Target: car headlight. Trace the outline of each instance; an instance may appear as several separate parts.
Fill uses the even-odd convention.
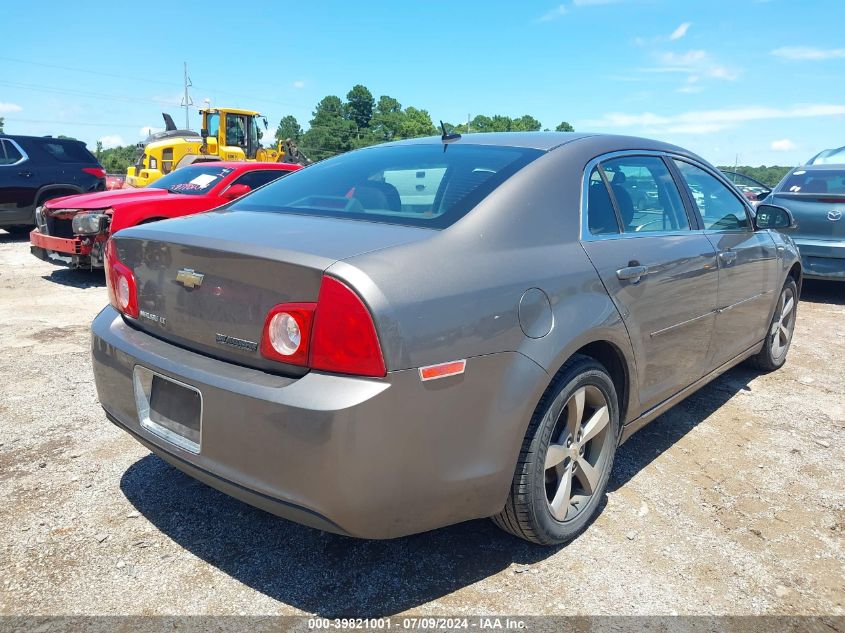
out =
[[[72,220],[72,229],[74,234],[83,235],[88,235],[100,233],[105,228],[108,217],[105,213],[77,213]]]

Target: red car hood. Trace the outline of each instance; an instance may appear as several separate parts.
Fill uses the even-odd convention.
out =
[[[49,209],[102,209],[110,207],[118,207],[125,204],[142,202],[146,203],[164,201],[171,202],[182,199],[188,199],[197,197],[181,194],[171,193],[164,189],[148,188],[130,188],[84,194],[80,194],[53,199],[45,203],[45,207]]]

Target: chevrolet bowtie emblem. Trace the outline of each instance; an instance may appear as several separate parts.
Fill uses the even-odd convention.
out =
[[[192,289],[200,286],[204,278],[203,274],[195,272],[193,269],[186,268],[178,271],[176,278],[176,282],[181,284],[187,288]]]

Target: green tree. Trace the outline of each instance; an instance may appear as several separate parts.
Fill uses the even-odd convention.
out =
[[[102,155],[103,149],[103,145],[102,141],[98,140],[96,143],[96,150],[95,154],[98,161],[100,160]]]
[[[514,131],[539,131],[543,125],[537,119],[530,115],[526,114],[514,120],[511,129]]]
[[[275,137],[277,141],[283,141],[289,138],[298,142],[301,138],[303,134],[303,130],[295,117],[291,115],[282,117],[275,133]]]
[[[107,173],[125,173],[127,168],[135,163],[138,152],[137,146],[132,145],[126,145],[102,150],[101,154],[98,158]]]
[[[372,132],[375,142],[383,142],[392,140],[400,136],[404,115],[402,111],[402,107],[399,101],[389,96],[383,95],[379,99],[376,105],[374,113],[370,123],[370,128]]]
[[[353,87],[347,94],[347,102],[345,108],[347,117],[355,123],[359,130],[369,128],[375,104],[372,93],[365,86],[358,84]]]
[[[354,122],[345,118],[345,108],[339,97],[331,95],[322,99],[314,110],[309,130],[303,134],[301,145],[306,155],[319,159],[325,158],[352,149],[353,145],[352,140],[356,131],[356,126]]]
[[[573,126],[567,122],[563,121],[555,129],[555,131],[562,132],[574,132]]]
[[[404,119],[400,127],[400,134],[402,138],[413,138],[423,136],[427,136],[435,134],[436,130],[429,114],[426,110],[422,110],[413,107],[409,107],[404,110]]]
[[[0,117],[0,133],[3,133],[4,131],[4,118],[2,117]]]

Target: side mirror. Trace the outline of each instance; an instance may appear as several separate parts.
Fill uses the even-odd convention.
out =
[[[226,199],[233,200],[242,196],[248,193],[252,190],[248,185],[242,184],[234,184],[224,191],[220,196]]]
[[[772,229],[779,230],[792,229],[797,227],[794,218],[789,210],[785,207],[769,204],[758,204],[756,210],[755,226],[759,229]]]
[[[207,139],[209,135],[209,132],[207,128],[202,128],[200,132],[200,134],[203,139]]]

